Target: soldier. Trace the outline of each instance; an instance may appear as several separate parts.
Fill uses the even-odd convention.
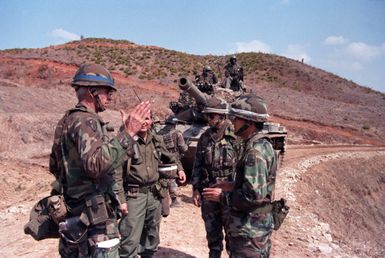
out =
[[[245,88],[243,82],[243,68],[238,65],[236,56],[232,56],[229,60],[225,67],[225,76],[226,78],[224,87],[230,89],[234,91],[238,91],[242,90],[245,91]]]
[[[196,77],[196,84],[199,90],[209,95],[213,94],[214,89],[213,86],[218,82],[217,78],[215,74],[212,70],[210,66],[205,66],[203,70],[201,75],[197,76]]]
[[[161,121],[159,117],[156,113],[152,112],[151,115],[152,120],[153,122],[152,127],[151,129],[154,134],[156,134],[161,130],[162,126],[162,125]]]
[[[160,195],[164,196],[159,187],[158,181],[160,176],[158,170],[159,163],[176,163],[178,166],[177,176],[183,184],[186,179],[183,169],[173,154],[169,153],[160,137],[152,134],[150,130],[153,123],[149,114],[143,123],[138,135],[135,139],[133,156],[119,169],[122,176],[126,200],[128,208],[128,212],[121,220],[119,224],[119,228],[121,236],[120,257],[137,257],[138,253],[143,258],[147,258],[152,257],[157,250],[159,243],[159,231],[161,216],[161,210]]]
[[[209,258],[221,257],[221,253],[223,249],[223,240],[224,236],[223,232],[226,216],[226,210],[224,205],[201,197],[201,194],[203,189],[223,180],[232,182],[233,172],[236,161],[236,155],[235,148],[236,140],[230,121],[226,119],[228,112],[228,105],[225,101],[215,97],[208,100],[207,107],[202,111],[207,115],[208,123],[210,128],[205,131],[199,139],[192,174],[193,198],[194,205],[201,208],[202,217],[204,221],[209,250]]]
[[[178,120],[175,116],[172,115],[167,118],[166,122],[166,126],[159,131],[158,134],[161,135],[168,151],[174,154],[179,161],[180,161],[183,156],[183,153],[188,150],[188,145],[185,143],[183,135],[176,127]],[[178,186],[175,179],[169,179],[168,182],[169,196],[171,199],[171,207],[180,207],[181,204],[177,195]],[[168,198],[164,199],[168,201]]]
[[[230,113],[233,117],[234,130],[236,135],[241,137],[244,141],[244,148],[236,166],[236,175],[234,183],[222,182],[215,185],[211,188],[204,189],[203,196],[205,199],[221,203],[230,209],[230,216],[227,222],[226,229],[228,233],[228,237],[230,250],[230,257],[269,257],[271,245],[270,238],[273,228],[273,220],[270,203],[273,199],[275,183],[277,164],[275,153],[273,148],[269,141],[261,132],[263,128],[263,124],[268,118],[266,105],[263,99],[255,95],[250,94],[239,97],[232,105]]]
[[[75,107],[67,111],[56,127],[49,167],[50,172],[54,174],[57,180],[56,188],[52,192],[58,194],[62,194],[67,208],[66,215],[59,223],[61,237],[59,245],[59,252],[62,257],[100,257],[104,255],[111,257],[118,257],[119,238],[115,210],[120,204],[114,193],[110,190],[114,183],[112,176],[113,169],[122,164],[128,157],[132,151],[133,137],[140,129],[142,123],[150,111],[149,102],[139,104],[126,120],[126,114],[122,112],[124,130],[114,138],[109,138],[106,133],[105,124],[97,113],[104,111],[112,99],[112,95],[116,90],[113,79],[109,71],[100,65],[94,64],[87,64],[80,67],[73,78],[71,85],[75,90],[79,102]],[[103,241],[115,238],[115,243],[109,248],[101,248],[107,243]],[[123,204],[122,208],[127,209]]]

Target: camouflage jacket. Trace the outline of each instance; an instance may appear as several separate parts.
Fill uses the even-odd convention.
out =
[[[127,184],[132,184],[140,186],[138,187],[148,186],[156,183],[159,179],[158,165],[162,163],[167,164],[176,164],[179,171],[184,169],[181,164],[174,154],[170,153],[166,148],[161,137],[150,133],[145,141],[142,137],[135,137],[136,140],[133,147],[134,152],[131,158],[128,159],[123,165],[116,169],[116,173],[114,176],[117,182],[117,186],[121,187],[121,189],[114,188],[116,194],[118,194],[120,201],[125,200],[125,196],[121,194],[123,189],[127,187]]]
[[[116,200],[116,195],[110,190],[114,182],[112,176],[114,169],[122,164],[132,153],[133,139],[125,132],[121,132],[114,138],[109,139],[105,129],[106,124],[96,113],[82,105],[78,104],[75,108],[69,110],[59,122],[56,128],[49,166],[50,172],[54,174],[61,186],[63,195],[69,210],[75,213],[81,212],[84,205],[85,200],[97,194],[107,195]],[[76,208],[76,212],[72,210]]]
[[[203,133],[198,142],[192,173],[192,182],[193,188],[200,191],[204,188],[216,182],[216,178],[222,178],[227,177],[231,182],[236,162],[236,138],[233,132],[232,126],[229,121],[225,121],[224,126],[216,132],[211,128],[208,129]]]
[[[187,151],[188,147],[184,140],[183,135],[182,133],[173,126],[168,125],[161,129],[158,133],[162,138],[163,136],[163,141],[168,151],[175,154],[179,160],[182,157],[183,153]]]
[[[255,208],[262,207],[273,199],[275,183],[277,164],[275,153],[271,144],[263,135],[256,133],[250,139],[246,141],[244,150],[240,157],[236,167],[235,186],[232,192],[223,193],[221,196],[221,203],[230,207],[230,215],[228,229],[230,236],[240,236],[255,237],[263,231],[272,231],[272,217],[271,213],[256,213]]]
[[[227,63],[225,67],[225,76],[227,77],[231,77],[235,80],[239,80],[243,81],[243,68],[238,65],[239,64],[235,64]]]
[[[202,84],[207,84],[212,85],[217,83],[218,81],[217,77],[216,76],[213,72],[209,72],[207,73],[203,73],[200,75],[196,77],[196,83],[197,85]]]

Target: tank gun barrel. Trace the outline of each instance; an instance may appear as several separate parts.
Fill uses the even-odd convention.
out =
[[[189,95],[195,99],[197,104],[200,105],[206,105],[207,98],[205,94],[200,91],[190,80],[185,77],[181,77],[179,80],[179,88],[184,91],[188,93]]]

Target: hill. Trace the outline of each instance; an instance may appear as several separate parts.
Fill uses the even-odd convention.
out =
[[[273,120],[283,123],[289,128],[289,140],[293,143],[315,142],[330,143],[347,143],[384,144],[385,136],[383,132],[385,128],[385,94],[366,88],[327,72],[297,61],[280,56],[260,53],[242,53],[238,55],[238,62],[245,68],[245,82],[249,89],[267,100]],[[178,97],[177,80],[180,76],[192,77],[195,73],[200,72],[205,65],[210,65],[221,79],[222,69],[229,56],[197,56],[152,46],[141,46],[128,41],[103,39],[84,39],[61,45],[38,49],[12,49],[0,51],[0,83],[2,89],[15,87],[24,90],[57,90],[59,95],[68,93],[70,80],[78,66],[83,63],[93,62],[102,64],[111,70],[120,90],[114,108],[130,107],[138,101],[130,88],[135,88],[142,99],[152,98],[158,104],[161,116],[171,111],[167,109],[168,102]],[[17,97],[16,89],[12,89],[15,95],[3,96],[0,109],[7,112],[18,111],[17,107],[13,107],[8,103]],[[41,100],[28,98],[26,105],[34,103],[33,107],[24,107],[20,102],[17,106],[25,110],[35,109],[43,112],[38,104]],[[57,106],[63,106],[60,102],[67,98],[61,98]]]

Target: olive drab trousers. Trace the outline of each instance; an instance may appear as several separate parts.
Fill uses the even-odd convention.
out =
[[[136,197],[127,197],[128,213],[121,220],[119,224],[119,229],[121,236],[120,257],[127,257],[131,258],[135,257],[139,254],[143,257],[150,257],[157,251],[160,240],[159,235],[161,216],[161,203],[157,196],[155,196],[150,190],[146,193],[138,193]]]

